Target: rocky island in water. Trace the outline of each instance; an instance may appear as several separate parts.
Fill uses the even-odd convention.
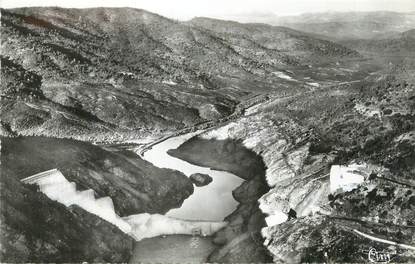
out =
[[[200,17],[184,20],[172,19],[143,9],[102,7],[84,8],[42,7],[1,8],[1,93],[0,116],[1,156],[0,219],[1,233],[0,262],[45,262],[214,263],[391,262],[415,263],[415,5],[406,12],[342,12],[310,13],[294,16],[234,16],[234,20]]]

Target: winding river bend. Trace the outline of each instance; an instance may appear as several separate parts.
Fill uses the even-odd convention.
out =
[[[199,187],[194,186],[194,193],[184,201],[181,207],[170,210],[166,214],[167,216],[185,220],[214,221],[222,221],[225,217],[233,212],[237,208],[238,202],[232,197],[232,191],[242,184],[243,179],[231,173],[194,165],[181,159],[170,156],[166,151],[177,148],[186,141],[200,133],[201,132],[195,132],[170,138],[153,146],[142,155],[142,158],[161,168],[167,168],[180,171],[188,177],[195,173],[200,173],[207,174],[213,178],[212,182],[205,186]],[[159,262],[188,262],[197,263],[206,262],[209,255],[217,246],[212,243],[212,239],[208,237],[195,237],[183,235],[169,235],[150,238],[142,240],[136,243],[131,263],[154,261]],[[139,154],[138,148],[135,152]]]
[[[143,158],[158,167],[174,169],[180,171],[189,177],[191,174],[198,173],[208,174],[213,180],[210,184],[200,187],[195,187],[194,193],[188,198],[184,202],[180,208],[170,210],[166,215],[177,218],[188,220],[221,221],[229,214],[236,209],[238,202],[233,199],[232,191],[238,187],[244,180],[237,176],[228,172],[213,170],[212,169],[191,164],[181,159],[170,156],[167,151],[171,149],[175,149],[194,136],[198,134],[197,132],[170,138],[154,146],[149,150],[144,153]]]

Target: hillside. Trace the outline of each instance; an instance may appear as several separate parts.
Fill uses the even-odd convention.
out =
[[[381,53],[385,54],[392,53],[413,54],[415,51],[415,29],[412,29],[401,33],[393,34],[387,38],[375,39],[357,39],[346,41],[340,42],[344,45],[357,50],[365,52],[370,52]]]
[[[185,23],[177,22],[143,10],[128,8],[102,8],[80,9],[46,8],[22,8],[2,11],[1,23],[2,55],[2,104],[1,109],[2,131],[13,134],[71,137],[83,140],[120,140],[157,133],[162,134],[209,120],[215,120],[231,113],[238,102],[254,93],[269,91],[275,88],[287,89],[272,72],[284,67],[294,67],[320,64],[316,56],[323,56],[329,61],[345,58],[355,58],[359,54],[340,45],[314,38],[292,30],[261,25],[239,25],[234,28],[239,32],[222,32],[211,28],[211,21]],[[249,39],[243,29],[258,32]],[[225,21],[215,21],[226,28],[230,24]]]
[[[218,34],[222,37],[226,39],[241,50],[243,55],[248,56],[254,54],[258,54],[257,50],[262,48],[261,56],[264,52],[268,55],[269,51],[273,51],[277,54],[284,54],[288,59],[294,55],[297,59],[298,63],[303,63],[317,57],[321,60],[325,57],[352,56],[357,56],[357,53],[346,48],[328,41],[317,39],[311,35],[283,27],[279,27],[262,24],[244,24],[231,21],[225,21],[207,18],[196,18],[189,21],[189,24],[212,31]]]
[[[74,182],[82,189],[93,189],[98,197],[109,196],[113,201],[117,214],[124,216],[146,212],[155,213],[164,213],[173,207],[177,207],[194,191],[189,179],[179,172],[167,169],[161,169],[154,166],[150,163],[141,159],[131,152],[115,152],[88,143],[67,139],[58,139],[42,137],[27,137],[7,138],[1,138],[2,148],[1,157],[2,173],[12,176],[19,180],[40,172],[56,168],[60,170],[68,180]]]
[[[45,195],[37,190],[36,187],[23,184],[8,172],[2,170],[1,183],[1,242],[0,257],[2,262],[8,262],[12,263],[23,262],[80,262],[84,261],[95,262],[125,262],[129,260],[133,246],[133,239],[121,231],[116,227],[76,206],[68,208],[57,202],[51,200]]]
[[[69,181],[74,182],[80,190],[93,189],[96,198],[111,196],[116,212],[122,216],[145,212],[156,213],[164,213],[171,208],[178,207],[194,191],[191,181],[178,171],[158,168],[127,151],[114,152],[88,143],[73,140],[38,137],[23,137],[11,138],[1,137],[1,205],[0,209],[1,225],[1,246],[0,257],[3,262],[128,262],[132,254],[133,239],[115,226],[75,205],[67,207],[49,198],[38,190],[37,186],[23,184],[20,180],[34,174],[55,168],[59,169]]]

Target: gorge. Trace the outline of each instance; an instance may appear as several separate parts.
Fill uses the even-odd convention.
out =
[[[201,132],[170,138],[153,146],[143,154],[143,159],[152,162],[160,168],[166,168],[179,170],[189,176],[195,173],[206,173],[213,178],[212,184],[202,187],[196,187],[194,193],[184,200],[179,208],[168,211],[166,215],[144,213],[123,217],[115,216],[114,206],[110,197],[94,198],[97,194],[94,190],[76,191],[76,185],[68,189],[69,183],[59,171],[53,170],[22,179],[23,183],[36,184],[40,186],[40,190],[53,200],[68,206],[78,205],[86,211],[95,215],[118,226],[125,233],[131,236],[137,241],[131,262],[139,262],[146,258],[155,258],[161,261],[169,261],[171,255],[161,255],[165,248],[161,247],[155,250],[153,245],[158,243],[162,245],[167,240],[171,240],[167,235],[177,237],[178,241],[169,245],[170,250],[173,250],[172,245],[176,245],[175,253],[185,258],[189,252],[194,255],[188,261],[207,261],[213,250],[225,242],[224,238],[218,244],[218,239],[202,238],[214,234],[219,230],[226,227],[228,223],[222,221],[232,213],[242,214],[237,210],[248,201],[252,202],[252,196],[258,189],[252,190],[244,195],[236,195],[245,184],[240,185],[244,180],[233,174],[198,166],[182,161],[167,154],[167,152],[178,147]],[[234,147],[228,147],[228,152],[223,154],[230,155],[234,152],[235,145],[242,152],[239,157],[245,154],[247,158],[242,159],[248,167],[252,162],[261,164],[261,160],[255,160],[253,156],[236,142],[226,142],[226,144]],[[179,236],[185,234],[194,236],[195,230],[197,236],[203,236],[197,239],[197,249],[193,249],[185,236]],[[255,178],[254,172],[243,173],[245,179],[249,181]],[[223,166],[235,166],[232,162],[224,160]],[[259,176],[264,174],[263,168],[259,167],[256,172]],[[207,149],[203,153],[207,155],[214,155],[215,153]],[[233,223],[232,232],[242,227]],[[258,231],[261,226],[252,225],[254,230]],[[232,237],[228,233],[225,238],[230,241]],[[257,246],[261,248],[261,240],[257,240]],[[201,250],[199,254],[194,254],[194,250]],[[260,259],[251,260],[263,260],[266,254]],[[47,142],[46,139],[42,139],[43,143]],[[242,210],[243,215],[248,211]],[[149,251],[142,255],[143,251]],[[217,143],[222,145],[222,141]],[[60,151],[65,150],[60,147]],[[153,255],[148,254],[153,251]],[[149,247],[153,248],[150,252]]]
[[[330,21],[322,21],[323,15],[305,15],[291,18],[280,26],[197,17],[187,21],[179,21],[140,9],[102,7],[83,9],[52,7],[1,9],[1,55],[0,116],[1,156],[0,201],[0,262],[131,262],[204,262],[227,263],[270,262],[369,262],[370,252],[389,254],[397,262],[414,262],[415,213],[415,74],[413,14],[377,12],[367,14],[345,13],[328,17]],[[359,32],[366,32],[374,39],[355,39]],[[369,34],[374,26],[376,30],[393,30],[387,34]],[[306,27],[307,33],[287,27]],[[340,26],[341,39],[332,24]],[[319,25],[307,25],[307,17]]]

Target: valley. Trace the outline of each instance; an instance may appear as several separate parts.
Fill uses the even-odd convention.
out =
[[[236,263],[259,262],[368,262],[367,253],[372,247],[381,252],[393,252],[396,262],[415,262],[414,240],[415,232],[415,58],[413,53],[415,20],[412,13],[343,13],[328,15],[325,22],[315,15],[289,17],[268,24],[244,23],[201,17],[180,21],[136,8],[99,8],[77,9],[54,7],[1,9],[1,104],[0,108],[1,162],[1,241],[0,258],[2,262],[195,262]],[[44,191],[41,182],[24,180],[29,176],[56,168],[61,175],[50,177],[53,192]],[[93,207],[100,198],[110,203],[110,210],[122,224],[121,230]]]

